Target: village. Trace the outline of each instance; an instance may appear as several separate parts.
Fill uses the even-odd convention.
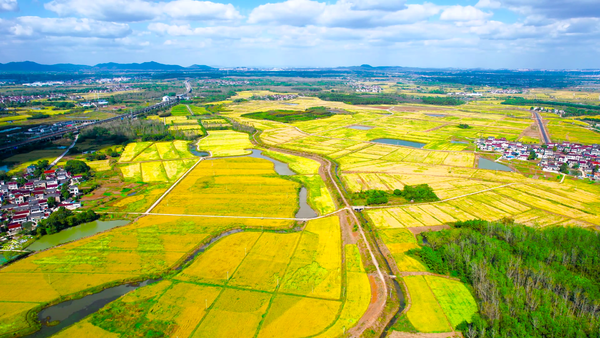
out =
[[[69,210],[74,210],[81,207],[81,203],[76,200],[80,194],[78,185],[83,181],[83,175],[73,175],[61,168],[54,170],[45,170],[39,177],[33,176],[37,169],[34,165],[27,167],[26,172],[22,177],[4,181],[0,181],[0,227],[3,232],[7,232],[10,237],[19,233],[27,227],[34,230],[40,220],[46,219],[54,212],[63,207]]]
[[[585,177],[595,180],[600,180],[600,144],[584,145],[569,142],[557,143],[550,143],[546,145],[529,144],[525,144],[518,142],[507,141],[506,138],[499,138],[490,137],[476,140],[477,148],[482,151],[502,152],[502,159],[510,160],[537,161],[543,171],[556,173],[573,174],[576,176]]]

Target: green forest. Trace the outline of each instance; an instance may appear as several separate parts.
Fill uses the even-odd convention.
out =
[[[423,248],[410,250],[409,254],[419,258],[435,273],[452,275],[471,285],[479,307],[479,314],[475,315],[471,324],[463,323],[460,327],[466,337],[600,337],[600,323],[598,319],[600,307],[600,234],[586,229],[555,227],[539,229],[515,224],[509,218],[499,222],[476,220],[455,223],[455,229],[423,233]]]
[[[280,122],[287,123],[291,123],[299,121],[306,121],[324,118],[334,115],[335,114],[325,107],[312,107],[303,111],[285,110],[271,110],[271,111],[243,114],[242,117],[246,117],[256,119],[270,120]]]

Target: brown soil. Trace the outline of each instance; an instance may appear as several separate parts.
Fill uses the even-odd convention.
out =
[[[109,189],[105,188],[99,188],[95,190],[91,196],[86,196],[81,198],[82,201],[87,201],[100,199],[100,198],[104,197],[103,194]]]
[[[433,226],[413,227],[407,228],[415,235],[417,235],[424,232],[434,231],[438,231],[451,228],[450,226],[443,224],[445,225]]]
[[[347,212],[344,212],[340,214],[340,222],[341,226],[342,238],[344,244],[356,244],[359,236],[358,232],[354,232],[353,229],[352,225],[348,218]]]
[[[380,281],[377,275],[374,273],[368,275],[371,288],[371,300],[368,308],[359,321],[352,329],[347,332],[350,337],[356,337],[361,336],[366,329],[375,325],[381,314],[381,309],[385,306],[386,300],[386,295],[383,294],[383,289],[379,286]]]

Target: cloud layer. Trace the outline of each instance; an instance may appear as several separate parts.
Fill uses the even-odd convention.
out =
[[[105,61],[146,61],[150,59],[172,63],[208,63],[219,65],[327,66],[364,63],[442,67],[543,67],[554,66],[592,68],[600,66],[597,55],[600,49],[600,3],[596,0],[480,0],[473,5],[426,0],[408,3],[404,0],[265,0],[262,4],[246,7],[221,2],[190,0],[107,0],[99,1],[77,0],[52,0],[43,4],[41,11],[29,12],[32,6],[24,3],[32,0],[0,0],[0,62],[21,60],[32,55],[44,62],[72,61],[81,63],[78,59],[93,58],[89,63]]]

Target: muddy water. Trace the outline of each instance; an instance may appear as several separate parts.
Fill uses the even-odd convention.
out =
[[[86,296],[77,300],[67,301],[47,308],[41,311],[38,315],[38,320],[42,323],[42,327],[39,331],[23,337],[32,338],[44,338],[52,336],[61,330],[69,326],[78,322],[90,314],[94,313],[107,304],[115,300],[125,294],[136,289],[158,281],[159,280],[147,280],[142,283],[121,285],[109,288],[97,293]],[[48,326],[47,322],[59,321],[58,325]]]

